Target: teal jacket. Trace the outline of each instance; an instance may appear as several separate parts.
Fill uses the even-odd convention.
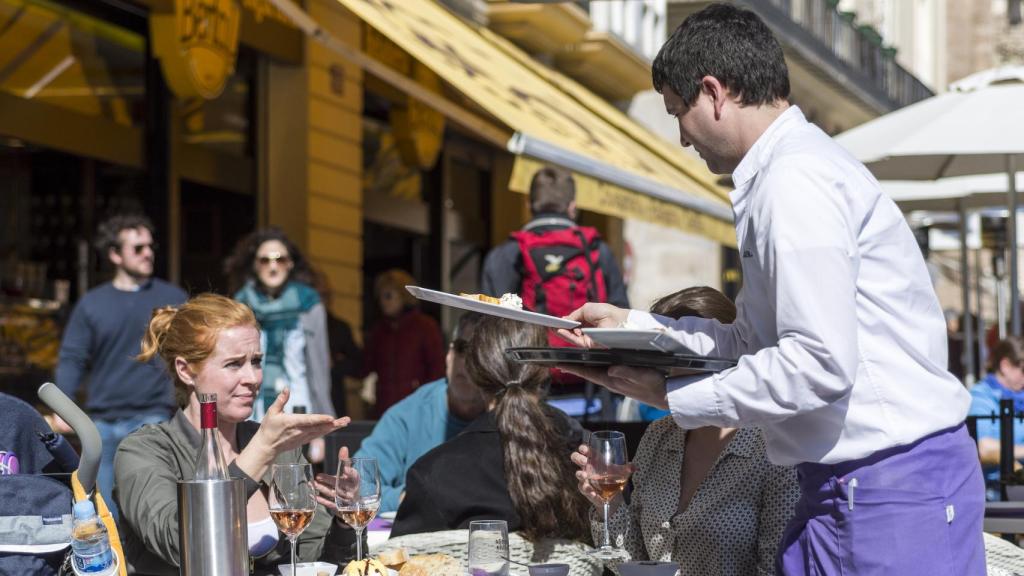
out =
[[[447,399],[447,380],[442,378],[419,387],[410,395],[388,409],[354,456],[377,458],[380,470],[382,485],[382,501],[379,512],[397,511],[404,488],[407,471],[422,455],[461,432],[469,424],[450,414]]]

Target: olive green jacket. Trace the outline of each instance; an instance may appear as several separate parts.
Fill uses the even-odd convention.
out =
[[[199,450],[200,434],[180,409],[169,422],[146,426],[127,437],[120,444],[115,457],[115,481],[114,496],[120,508],[121,519],[119,528],[130,573],[156,576],[179,575],[179,550],[177,481],[194,477],[194,460]],[[318,506],[314,519],[297,540],[297,557],[302,561],[324,560],[343,566],[355,556],[355,532],[338,522],[332,522],[333,515],[323,506]],[[253,574],[278,574],[276,566],[291,561],[288,540],[280,536],[277,547],[265,556],[253,560]],[[232,463],[229,467],[230,476],[244,479],[247,498],[270,483],[270,470],[258,484]],[[259,427],[255,422],[242,422],[237,429],[237,441],[240,450],[246,446]],[[299,449],[280,454],[275,463],[305,461]]]

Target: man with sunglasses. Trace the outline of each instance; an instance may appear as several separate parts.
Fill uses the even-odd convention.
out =
[[[117,519],[117,508],[112,496],[114,455],[121,440],[145,424],[165,421],[175,408],[171,382],[156,360],[144,364],[135,360],[140,351],[140,344],[154,309],[182,304],[188,296],[177,286],[152,277],[156,247],[153,237],[154,226],[144,215],[118,214],[98,226],[96,248],[114,267],[114,279],[89,290],[75,306],[64,332],[56,375],[56,384],[73,399],[83,383],[87,383],[85,407],[99,430],[103,444],[103,451],[97,480],[103,497]],[[61,432],[69,431],[65,423],[56,418],[55,427]]]

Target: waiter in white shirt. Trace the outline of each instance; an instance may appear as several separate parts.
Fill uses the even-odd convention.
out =
[[[680,427],[761,427],[772,462],[798,467],[802,496],[779,550],[778,571],[785,574],[983,575],[986,571],[982,535],[984,488],[977,452],[963,424],[969,405],[969,393],[947,370],[946,325],[918,247],[897,206],[882,193],[873,175],[788,103],[789,81],[782,50],[766,25],[752,11],[715,3],[689,17],[666,42],[653,63],[654,87],[662,94],[668,113],[677,119],[683,147],[692,145],[715,174],[731,174],[736,188],[731,194],[743,275],[737,322],[727,325],[700,318],[671,319],[603,304],[587,304],[568,317],[589,326],[662,328],[699,354],[739,359],[735,368],[710,376],[665,380],[659,371],[624,367],[564,369],[647,403],[670,409]],[[590,344],[577,330],[576,342]]]

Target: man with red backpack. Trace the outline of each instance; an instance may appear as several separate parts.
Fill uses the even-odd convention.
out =
[[[516,293],[522,298],[525,309],[559,317],[568,314],[586,302],[608,302],[622,307],[629,301],[619,267],[608,245],[601,240],[596,229],[576,224],[575,182],[570,172],[560,168],[549,166],[538,170],[531,181],[529,194],[532,219],[520,230],[512,233],[509,240],[493,249],[485,259],[481,283],[481,292],[497,297],[507,293]],[[571,346],[551,331],[548,340],[552,346]],[[562,384],[579,382],[572,377],[555,379]]]

